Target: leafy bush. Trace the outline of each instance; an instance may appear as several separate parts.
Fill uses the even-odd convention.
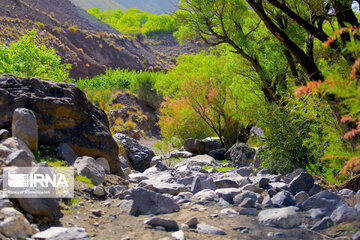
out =
[[[0,45],[0,74],[7,73],[19,76],[27,76],[38,77],[60,81],[64,81],[68,78],[71,65],[69,64],[61,64],[61,60],[60,56],[56,54],[55,50],[49,49],[43,45],[39,46],[36,44],[37,30],[35,28],[20,38],[17,42],[8,45],[10,46]]]

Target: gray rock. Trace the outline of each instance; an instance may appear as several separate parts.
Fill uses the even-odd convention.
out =
[[[360,213],[360,202],[358,203],[353,207]]]
[[[360,190],[359,190],[356,195],[355,200],[357,203],[360,203]]]
[[[256,209],[254,208],[242,208],[241,210],[240,208],[239,214],[242,215],[257,216],[258,214]]]
[[[353,191],[349,189],[343,189],[339,191],[338,194],[340,196],[346,199],[348,199],[352,198],[356,196],[356,193]]]
[[[183,200],[187,200],[191,199],[194,195],[190,192],[182,192],[178,194],[175,198],[176,201]]]
[[[258,184],[260,188],[264,188],[267,187],[270,182],[270,179],[268,178],[263,177],[259,180]]]
[[[164,163],[160,161],[158,162],[154,165],[157,169],[161,171],[165,171],[169,170],[169,167]]]
[[[5,163],[6,161],[7,166],[27,167],[31,167],[32,166],[32,162],[36,162],[35,158],[33,158],[26,153],[26,151],[22,150],[20,150],[12,153],[7,157]]]
[[[10,208],[12,207],[12,203],[8,200],[10,199],[2,198],[0,200],[0,210],[4,208]]]
[[[307,211],[310,214],[311,218],[316,219],[321,219],[327,216],[326,210],[323,208],[313,208],[315,209],[311,209]]]
[[[97,164],[103,167],[105,171],[105,173],[110,174],[110,167],[107,159],[103,157],[99,157],[101,158],[98,158],[95,160]]]
[[[191,188],[191,192],[194,194],[201,191],[205,189],[215,190],[216,188],[215,184],[212,178],[208,175],[197,175],[193,181]]]
[[[360,220],[359,213],[352,207],[343,205],[334,210],[330,217],[332,221],[336,223],[336,224],[345,222],[349,222],[356,221]]]
[[[252,161],[253,160],[255,155],[255,151],[251,149],[250,149],[248,145],[244,143],[237,143],[234,145],[226,152],[225,157],[226,159],[231,160],[234,165],[234,166],[239,167],[249,166]]]
[[[15,152],[20,151],[22,150],[26,152],[30,159],[36,159],[31,151],[22,140],[19,139],[14,137],[13,137],[2,140],[0,143],[0,158],[5,159],[7,159],[9,155]]]
[[[54,211],[58,208],[58,199],[54,198],[46,198],[48,199],[42,198],[20,198],[16,201],[20,204],[21,208],[32,215],[39,216],[51,216]]]
[[[360,231],[358,231],[352,236],[352,240],[360,240]]]
[[[206,169],[207,173],[212,174],[217,172],[219,171],[214,168],[212,168],[207,170]]]
[[[192,139],[194,138],[190,138],[185,141],[184,146],[185,150],[191,152],[198,154],[206,154],[213,150],[215,150],[223,147],[222,146],[220,143],[219,143],[215,141]]]
[[[321,192],[322,190],[323,192],[323,187],[320,185],[316,183],[313,185],[313,186],[308,192],[309,195],[312,196],[316,194]]]
[[[144,221],[144,224],[151,225],[149,226],[155,227],[160,226],[164,227],[169,230],[173,230],[175,231],[179,230],[179,227],[176,221],[171,219],[158,217],[153,217],[149,220]]]
[[[233,198],[234,204],[238,204],[237,205],[241,203],[245,198],[249,198],[256,202],[258,198],[258,195],[256,193],[249,191],[242,191],[242,192],[238,194]]]
[[[271,200],[274,205],[284,206],[285,207],[291,206],[295,206],[296,205],[296,201],[295,200],[291,194],[290,192],[286,191],[282,191],[278,193],[273,197],[272,196]]]
[[[289,191],[289,185],[283,182],[272,182],[274,183],[269,183],[270,187],[272,187],[275,191],[279,192],[278,191],[286,190]]]
[[[217,189],[222,188],[238,188],[239,186],[239,184],[235,181],[231,179],[220,179],[215,181],[215,185]]]
[[[213,201],[216,197],[217,196],[213,190],[207,189],[205,189],[201,191],[195,194],[194,193],[194,198],[199,200],[202,201]]]
[[[263,190],[255,185],[253,184],[248,184],[244,186],[241,188],[241,190],[246,191],[251,191],[257,193],[261,193]]]
[[[254,173],[253,169],[250,167],[242,167],[238,169],[237,168],[236,173],[243,177],[247,177],[251,174]]]
[[[330,217],[324,217],[324,218],[314,224],[314,226],[310,229],[314,231],[321,230],[328,228],[334,225],[334,223],[331,219]]]
[[[186,239],[185,236],[184,232],[182,230],[178,230],[180,231],[174,232],[171,234],[172,236],[173,237],[177,240],[184,240]]]
[[[5,139],[10,138],[10,132],[8,130],[4,129],[0,129],[0,141]]]
[[[185,160],[175,166],[176,167],[178,167],[186,165],[190,168],[194,166],[201,166],[199,167],[206,166],[218,166],[218,164],[216,160],[210,156],[208,155],[197,155],[199,156],[192,157]]]
[[[208,153],[208,155],[212,157],[217,160],[224,160],[225,158],[225,154],[227,150],[226,148],[218,148],[220,149],[213,150]]]
[[[300,204],[304,202],[310,197],[309,194],[305,193],[307,192],[302,191],[298,193],[295,196],[295,200],[297,204]]]
[[[199,222],[197,218],[195,217],[193,217],[189,219],[184,223],[190,227],[196,227]]]
[[[330,190],[326,190],[312,196],[308,199],[302,204],[305,210],[308,211],[308,210],[316,208],[323,209],[326,216],[330,216],[333,211],[337,208],[342,205],[346,205],[349,206],[349,204],[342,198],[336,194],[329,191]]]
[[[209,225],[205,223],[201,223],[197,225],[197,232],[203,234],[220,235],[228,235],[222,229]]]
[[[9,238],[16,239],[24,239],[29,236],[30,236],[35,233],[35,229],[34,229],[23,215],[23,214],[11,207],[6,207],[1,209],[0,214],[0,219],[3,221],[0,221],[0,232],[4,235]]]
[[[239,205],[240,207],[247,208],[255,208],[256,201],[250,198],[245,198]]]
[[[134,216],[137,214],[137,209],[133,200],[121,200],[117,206],[119,207],[120,211],[128,214]]]
[[[285,228],[292,228],[297,226],[301,224],[301,222],[296,212],[293,208],[294,207],[285,207],[287,208],[283,208],[264,210],[259,213],[259,222],[264,225],[269,226]]]
[[[77,157],[73,150],[68,144],[64,143],[63,143],[59,145],[56,150],[57,150],[57,156],[62,159],[69,165],[73,165]]]
[[[123,156],[119,156],[120,167],[123,168],[128,168],[129,167],[129,163],[127,159],[126,160]]]
[[[103,167],[97,164],[95,160],[94,159],[90,157],[84,156],[85,157],[80,157],[75,160],[74,166],[76,169],[78,174],[86,177],[90,179],[94,185],[100,185],[104,180],[105,175],[105,171]]]
[[[262,203],[262,204],[264,207],[265,208],[271,208],[273,205],[273,203],[272,203],[270,195],[266,195],[263,200]]]
[[[286,176],[288,177],[292,180],[296,177],[300,175],[302,173],[306,173],[306,170],[302,168],[297,168],[299,169],[296,169],[291,173]]]
[[[174,200],[164,195],[151,191],[141,188],[133,188],[128,190],[125,194],[127,200],[133,200],[137,215],[163,214],[175,212],[180,210],[179,206],[175,202]]]
[[[166,194],[175,195],[181,192],[187,192],[188,190],[188,188],[184,185],[176,183],[172,183],[162,182],[154,180],[144,180],[140,182],[139,187],[143,187],[144,188],[149,189],[158,193]]]
[[[118,133],[114,135],[114,138],[118,141],[125,147],[126,151],[125,155],[127,155],[130,162],[133,168],[138,171],[143,172],[148,168],[150,167],[150,162],[151,164],[152,159],[155,155],[153,151],[139,143],[136,139],[129,137],[124,134]]]
[[[31,237],[34,239],[37,239],[42,240],[40,239],[53,240],[88,240],[90,239],[84,228],[73,227],[69,228],[61,227],[52,227],[44,231],[37,233]]]
[[[12,125],[12,136],[20,139],[28,146],[30,150],[35,151],[38,149],[38,129],[37,120],[33,111],[25,108],[16,108],[13,114]]]
[[[188,158],[193,157],[197,154],[184,150],[175,150],[170,153],[170,158]]]
[[[122,191],[127,189],[128,188],[124,185],[112,185],[107,189],[109,193],[113,196],[115,196],[122,192]]]
[[[96,216],[99,217],[103,214],[102,210],[100,209],[91,209],[91,213]]]
[[[200,166],[188,166],[188,170],[201,173],[207,173],[207,171]]]
[[[218,197],[223,199],[230,203],[233,203],[233,198],[238,194],[242,191],[241,190],[237,188],[225,188],[221,189],[217,189],[215,192]]]
[[[307,192],[308,191],[312,188],[314,184],[314,180],[310,173],[303,172],[292,180],[289,185],[289,189],[292,194],[295,195],[299,192],[303,191]]]
[[[101,197],[105,195],[105,191],[103,187],[101,186],[95,186],[93,190],[93,194],[98,197]]]

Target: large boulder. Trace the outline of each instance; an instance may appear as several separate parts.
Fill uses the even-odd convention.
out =
[[[267,226],[286,228],[292,228],[297,226],[301,224],[301,221],[293,207],[285,207],[287,208],[283,208],[264,210],[259,213],[259,222]]]
[[[1,141],[0,142],[0,158],[4,159],[4,160],[9,158],[13,159],[13,156],[9,156],[13,153],[18,152],[24,152],[27,154],[27,158],[34,159],[35,159],[34,155],[24,142],[18,138],[12,137],[13,138],[8,138]],[[0,97],[1,99],[1,95]]]
[[[1,221],[0,222],[0,232],[4,235],[9,238],[16,239],[25,239],[25,238],[30,236],[35,233],[35,229],[34,229],[23,215],[23,214],[13,208],[7,207],[9,208],[5,208],[1,209],[0,214]]]
[[[34,239],[49,240],[60,240],[58,239],[65,240],[86,240],[90,239],[84,228],[73,227],[69,228],[61,227],[52,227],[48,229],[41,232],[36,233],[32,238]]]
[[[226,159],[231,160],[233,164],[237,167],[245,167],[251,165],[249,164],[253,161],[256,152],[250,148],[247,144],[243,143],[237,143],[234,145],[226,152],[225,157]]]
[[[95,160],[94,159],[90,157],[84,156],[85,157],[80,157],[75,160],[74,166],[76,169],[78,174],[86,177],[90,179],[94,185],[99,185],[104,181],[105,175],[105,170],[101,165],[97,164]]]
[[[184,146],[185,150],[191,152],[198,154],[206,154],[213,150],[215,150],[223,147],[222,146],[219,142],[208,140],[200,140],[192,138],[190,138],[185,141]]]
[[[108,119],[104,111],[93,105],[86,97],[84,93],[76,85],[29,77],[18,77],[6,74],[0,76],[0,117],[0,129],[4,128],[10,130],[12,125],[13,113],[17,108],[26,108],[33,111],[37,119],[38,129],[39,145],[58,145],[62,143],[67,143],[74,151],[77,156],[105,157],[109,161],[110,167],[112,172],[117,174],[123,176],[119,163],[118,158],[119,149],[109,130],[109,124]]]
[[[36,151],[38,148],[38,130],[37,121],[35,115],[31,110],[24,108],[16,108],[13,114],[12,129],[12,136],[21,139],[32,151]]]
[[[54,211],[58,208],[59,202],[58,204],[58,199],[54,198],[18,198],[17,201],[19,204],[24,210],[32,215],[39,216],[51,216]]]
[[[114,137],[117,141],[121,147],[123,156],[128,159],[133,168],[133,169],[138,171],[143,172],[148,168],[150,167],[150,164],[152,159],[155,155],[153,151],[146,147],[142,145],[136,140],[133,138],[129,137],[124,134],[118,133],[114,135]]]

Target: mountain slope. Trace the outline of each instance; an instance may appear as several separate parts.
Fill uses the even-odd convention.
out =
[[[113,8],[120,8],[124,10],[126,10],[126,8],[115,0],[71,0],[75,5],[80,7],[84,9],[97,8],[98,8],[102,11],[106,10],[108,7]]]
[[[105,72],[105,69],[110,67],[114,68],[145,69],[149,68],[160,69],[165,67],[165,62],[162,56],[154,52],[149,48],[133,39],[124,36],[114,29],[90,15],[85,11],[76,7],[68,0],[1,0],[0,7],[0,42],[6,44],[16,40],[22,35],[33,28],[39,29],[38,42],[54,48],[64,61],[64,62],[73,64],[73,68],[70,75],[75,78],[98,75]]]

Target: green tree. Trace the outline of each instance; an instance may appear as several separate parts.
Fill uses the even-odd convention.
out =
[[[71,68],[71,64],[61,64],[61,60],[60,56],[56,54],[55,50],[49,49],[44,45],[37,45],[36,42],[37,30],[33,29],[22,37],[16,42],[9,44],[9,46],[4,45],[0,45],[0,74],[4,73],[8,73],[20,76],[29,76],[45,78],[60,81],[66,80],[69,76],[69,72]]]

